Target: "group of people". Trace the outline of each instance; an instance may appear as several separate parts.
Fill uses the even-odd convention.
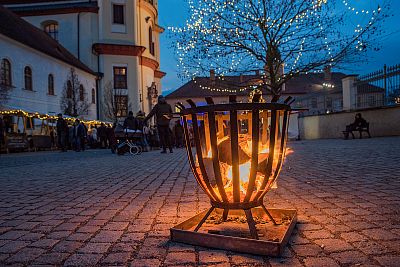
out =
[[[77,152],[84,151],[87,144],[93,148],[101,147],[102,148],[106,148],[114,146],[116,142],[113,128],[107,126],[103,123],[98,127],[93,125],[89,130],[84,123],[78,119],[76,119],[72,126],[69,126],[65,119],[63,118],[62,114],[58,114],[58,117],[56,126],[57,140],[57,144],[59,148],[62,152],[66,152],[69,148]]]
[[[171,154],[174,146],[180,148],[184,146],[183,142],[184,134],[183,127],[178,120],[171,129],[170,125],[173,113],[172,109],[163,96],[158,96],[158,102],[147,116],[143,111],[138,111],[134,117],[134,112],[130,111],[122,126],[124,133],[141,133],[142,138],[139,143],[143,147],[145,151],[149,148],[155,148],[162,147],[161,153],[167,153],[167,148]],[[85,150],[86,143],[93,148],[111,148],[111,151],[114,153],[117,146],[117,139],[115,133],[118,129],[116,123],[111,128],[102,123],[99,127],[95,126],[89,128],[77,118],[72,126],[69,126],[61,114],[58,114],[58,118],[56,126],[57,142],[59,149],[64,152],[70,149],[80,152]],[[156,126],[149,126],[149,120],[154,116],[156,120]]]
[[[146,117],[145,112],[139,111],[134,118],[133,112],[129,112],[128,116],[125,120],[123,126],[124,131],[143,133],[143,138],[141,141],[141,145],[145,146],[156,147],[158,146],[162,148],[161,153],[167,153],[167,148],[171,154],[173,151],[173,146],[179,147],[183,147],[183,128],[179,121],[177,121],[172,129],[170,128],[170,124],[172,117],[172,107],[168,104],[163,96],[158,96],[158,102]],[[154,116],[156,119],[156,127],[148,125],[148,121]]]

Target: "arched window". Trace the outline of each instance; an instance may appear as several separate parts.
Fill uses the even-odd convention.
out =
[[[72,99],[73,94],[72,89],[72,85],[71,81],[68,80],[67,83],[67,97],[68,99]]]
[[[58,41],[58,35],[59,27],[57,22],[49,22],[42,24],[44,25],[43,28],[46,33],[50,36],[57,41]]]
[[[153,36],[153,32],[152,27],[149,27],[149,48],[150,54],[154,55],[155,54],[154,47]]]
[[[96,97],[95,90],[96,89],[92,88],[92,103],[95,104],[96,102]]]
[[[24,70],[24,74],[25,88],[27,90],[31,90],[31,91],[33,90],[32,85],[32,71],[30,67],[28,66],[26,66]]]
[[[0,83],[1,85],[10,86],[12,85],[11,70],[11,65],[10,61],[6,59],[2,59],[1,66],[1,79]]]
[[[52,74],[49,74],[48,77],[48,94],[50,95],[54,95],[54,78]]]
[[[80,85],[79,90],[79,99],[80,101],[84,101],[84,89],[83,85]]]

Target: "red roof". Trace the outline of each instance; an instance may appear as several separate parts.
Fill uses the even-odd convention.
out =
[[[0,5],[0,33],[16,41],[34,49],[82,70],[91,74],[95,74],[92,70],[73,55],[65,48],[43,31],[37,28],[21,18],[6,8]]]

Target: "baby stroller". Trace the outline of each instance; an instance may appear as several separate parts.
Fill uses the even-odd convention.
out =
[[[115,130],[115,134],[118,141],[117,149],[117,154],[119,155],[123,155],[129,152],[132,155],[138,155],[142,153],[142,147],[136,144],[138,139],[139,141],[142,136],[142,133],[134,130],[125,129],[125,131],[121,125],[118,125]]]

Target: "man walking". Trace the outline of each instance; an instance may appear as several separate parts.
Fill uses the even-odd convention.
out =
[[[63,118],[61,112],[58,116],[56,127],[57,131],[58,145],[62,152],[66,152],[67,151],[66,146],[66,139],[68,128],[68,126],[66,122]]]
[[[172,117],[172,109],[170,105],[166,101],[164,97],[160,95],[158,98],[158,102],[151,111],[145,119],[146,123],[151,117],[156,116],[157,126],[159,136],[161,144],[163,149],[161,153],[167,153],[166,148],[169,148],[170,153],[173,153],[171,142],[170,130],[169,127],[170,121]]]

